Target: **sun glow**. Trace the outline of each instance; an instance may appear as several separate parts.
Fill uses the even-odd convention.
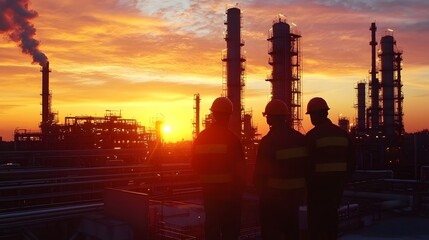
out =
[[[169,125],[165,125],[163,128],[164,133],[170,133],[171,131],[171,127]]]

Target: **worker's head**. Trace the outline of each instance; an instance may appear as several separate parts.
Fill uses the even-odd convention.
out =
[[[262,114],[267,118],[267,124],[271,126],[284,123],[287,118],[290,114],[290,113],[286,104],[282,101],[278,99],[273,99],[266,105],[265,110]]]
[[[310,100],[307,105],[307,110],[306,114],[309,114],[310,116],[311,121],[313,125],[317,125],[319,123],[323,120],[327,118],[328,114],[329,107],[324,99],[320,97],[315,97]]]
[[[219,122],[228,123],[229,119],[230,116],[233,111],[233,105],[231,101],[228,98],[224,97],[219,97],[214,100],[210,109],[216,121]]]

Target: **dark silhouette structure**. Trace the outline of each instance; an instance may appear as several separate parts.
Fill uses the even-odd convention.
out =
[[[388,168],[393,169],[397,167],[403,155],[404,128],[403,117],[403,106],[402,79],[402,51],[396,45],[396,41],[393,36],[393,30],[388,29],[382,37],[380,41],[380,47],[377,52],[376,32],[377,28],[375,23],[372,23],[370,28],[371,32],[371,68],[370,72],[371,76],[369,84],[370,104],[366,110],[366,102],[365,83],[360,81],[357,85],[357,127],[352,131],[356,138],[361,155],[360,167],[366,169],[383,169]],[[377,65],[377,56],[379,60],[379,65]]]
[[[301,36],[294,25],[295,24],[289,25],[283,15],[279,15],[277,19],[274,20],[272,28],[269,32],[269,38],[267,39],[270,43],[268,52],[270,56],[269,63],[272,67],[271,75],[267,79],[272,85],[272,99],[278,99],[285,102],[290,112],[287,121],[289,125],[298,130],[301,126],[301,103],[302,99],[301,92],[301,61],[302,63],[300,40]]]

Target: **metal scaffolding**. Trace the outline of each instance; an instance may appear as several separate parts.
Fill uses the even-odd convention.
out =
[[[268,52],[270,56],[269,59],[269,63],[272,67],[272,71],[266,80],[272,83],[272,99],[279,99],[285,102],[289,109],[290,113],[289,119],[287,119],[290,126],[298,130],[302,127],[301,123],[302,117],[302,112],[301,108],[302,102],[302,84],[301,80],[302,72],[302,53],[300,41],[301,36],[295,25],[292,22],[292,27],[287,23],[286,19],[283,15],[279,15],[273,22],[273,26],[269,31],[268,41],[270,42]]]

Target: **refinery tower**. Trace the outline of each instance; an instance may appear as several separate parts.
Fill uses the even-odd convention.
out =
[[[268,34],[269,47],[268,52],[270,56],[269,59],[269,63],[272,67],[271,73],[266,80],[272,83],[272,99],[276,99],[283,100],[289,108],[290,114],[287,120],[288,124],[298,130],[300,129],[302,119],[301,108],[302,97],[301,92],[301,68],[302,62],[300,40],[301,36],[297,30],[295,24],[291,22],[292,26],[286,21],[285,16],[279,15],[273,22],[273,25]]]
[[[357,119],[356,134],[362,145],[369,151],[370,163],[366,164],[369,168],[376,168],[383,167],[387,164],[397,162],[401,154],[404,134],[403,111],[403,99],[401,74],[402,52],[397,46],[392,30],[388,29],[381,38],[379,50],[377,50],[376,32],[377,28],[375,23],[372,23],[370,28],[371,34],[371,68],[370,72],[371,76],[369,83],[369,93],[370,105],[366,107],[366,83],[362,81],[357,84]]]
[[[222,71],[223,78],[222,83],[222,95],[228,97],[231,101],[233,105],[233,112],[230,121],[230,128],[237,136],[241,136],[242,130],[242,118],[244,109],[242,100],[243,96],[243,88],[245,84],[245,77],[244,73],[245,69],[245,62],[246,60],[244,56],[241,52],[241,47],[245,45],[241,38],[241,18],[241,10],[236,6],[227,6],[226,13],[226,22],[225,20],[226,30],[224,38],[228,48],[222,51],[222,60],[223,64]]]
[[[241,37],[242,19],[242,13],[237,5],[227,5],[225,13],[226,18],[224,22],[226,29],[224,33],[224,38],[226,42],[226,49],[222,50],[221,54],[222,68],[222,91],[221,95],[228,98],[233,103],[233,111],[230,118],[229,127],[230,130],[241,139],[242,143],[246,145],[248,144],[252,145],[258,136],[257,132],[257,128],[253,126],[252,117],[252,111],[244,111],[244,105],[243,101],[244,95],[246,60],[241,48],[244,46],[244,42]],[[200,104],[201,99],[198,93],[194,95],[194,108],[193,135],[195,139],[199,132]],[[213,120],[211,115],[207,115],[202,123],[206,128],[211,124]]]

